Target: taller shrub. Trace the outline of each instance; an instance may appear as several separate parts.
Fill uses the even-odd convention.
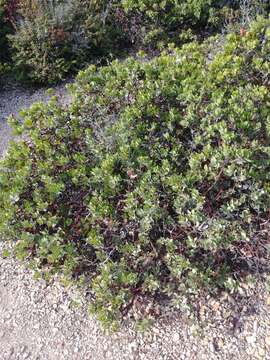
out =
[[[17,15],[17,32],[10,37],[13,53],[13,58],[15,69],[22,79],[30,80],[34,82],[45,83],[47,82],[52,83],[65,77],[70,71],[81,68],[92,60],[119,51],[117,39],[121,36],[120,31],[112,21],[112,9],[111,2],[107,0],[73,0],[66,2],[58,0],[34,1],[22,0]]]
[[[23,139],[13,144],[1,164],[0,177],[0,232],[3,239],[13,239],[17,256],[31,260],[43,272],[62,273],[67,277],[86,279],[95,299],[93,305],[100,319],[110,324],[128,310],[141,311],[141,316],[156,315],[155,302],[163,296],[178,302],[183,293],[193,293],[200,289],[235,288],[239,280],[252,273],[268,271],[270,184],[270,146],[269,77],[270,21],[261,19],[252,25],[245,35],[228,35],[223,49],[214,54],[208,44],[191,43],[180,50],[173,49],[150,61],[129,59],[123,62],[116,61],[97,72],[94,66],[81,73],[72,89],[74,100],[68,108],[63,108],[53,97],[48,105],[38,103],[22,113],[23,123],[13,119],[18,133],[24,132]]]

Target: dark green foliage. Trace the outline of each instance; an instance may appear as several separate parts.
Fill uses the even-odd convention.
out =
[[[8,63],[10,60],[10,50],[7,37],[12,31],[12,29],[10,25],[7,20],[6,6],[8,4],[6,0],[0,0],[0,87],[1,85],[3,75],[6,75],[10,69]]]
[[[4,60],[3,59],[5,45],[5,41],[6,31],[4,17],[4,10],[5,2],[4,2],[1,0],[0,5],[0,61]]]
[[[266,272],[269,241],[270,169],[269,55],[270,47],[270,21],[261,19],[252,25],[245,36],[233,34],[228,36],[221,50],[211,53],[217,46],[218,38],[204,44],[191,43],[178,50],[173,48],[151,61],[128,59],[123,63],[116,61],[97,72],[94,66],[81,73],[72,89],[73,102],[65,109],[53,97],[48,105],[38,103],[22,113],[23,125],[13,118],[18,133],[25,132],[24,139],[13,144],[1,164],[0,179],[0,230],[2,237],[16,240],[16,252],[19,257],[35,260],[36,266],[44,271],[59,272],[75,279],[85,276],[95,297],[93,306],[101,320],[109,324],[140,302],[144,305],[150,298],[152,304],[162,295],[177,302],[183,293],[194,293],[199,289],[234,288],[238,281],[255,270]],[[155,314],[154,307],[142,314]]]
[[[8,60],[9,56],[9,50],[8,46],[7,35],[11,32],[11,28],[8,24],[6,20],[6,13],[5,8],[7,4],[7,0],[0,0],[0,64],[2,61],[2,63]]]

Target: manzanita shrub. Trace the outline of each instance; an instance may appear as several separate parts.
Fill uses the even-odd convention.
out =
[[[245,34],[230,34],[221,47],[219,39],[213,39],[205,44],[190,43],[179,50],[173,48],[152,60],[130,58],[123,62],[116,61],[97,72],[94,66],[79,74],[76,83],[70,88],[74,99],[68,107],[62,107],[54,96],[48,104],[36,103],[29,109],[21,112],[22,119],[11,119],[18,134],[24,134],[22,139],[11,144],[7,156],[1,161],[0,180],[0,226],[1,238],[15,241],[15,253],[45,274],[61,273],[68,279],[86,281],[94,298],[92,307],[104,323],[111,325],[130,310],[142,309],[141,316],[156,316],[155,302],[164,297],[175,304],[185,294],[194,294],[199,290],[234,289],[238,282],[251,273],[268,271],[267,250],[269,245],[270,169],[270,98],[269,94],[270,78],[270,21],[260,18]]]

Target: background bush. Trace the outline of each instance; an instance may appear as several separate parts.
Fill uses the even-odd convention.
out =
[[[152,48],[163,47],[170,42],[177,44],[182,44],[195,38],[202,40],[213,33],[223,31],[226,25],[232,25],[236,23],[241,26],[246,25],[259,14],[265,14],[269,13],[270,7],[269,2],[264,0],[239,0],[235,1],[227,0],[187,0],[181,1],[165,0],[158,2],[151,0],[122,0],[123,8],[126,14],[134,23],[127,26],[135,42],[138,42],[140,46],[146,46]]]
[[[7,66],[6,67],[6,62],[10,60],[10,51],[8,43],[7,35],[11,33],[12,29],[10,24],[8,23],[6,18],[7,14],[6,10],[7,2],[6,0],[0,0],[0,76],[4,73],[6,72]]]
[[[5,21],[5,2],[2,0],[1,0],[0,5],[0,61],[2,61],[4,57],[4,55],[6,44],[6,35],[7,31]]]
[[[107,0],[72,0],[65,2],[58,0],[31,1],[27,0],[20,1],[20,4],[17,13],[17,30],[15,34],[10,37],[13,50],[13,57],[15,68],[21,78],[43,83],[50,82],[54,82],[63,78],[71,71],[82,67],[93,59],[107,55],[111,52],[115,53],[119,52],[120,31],[117,28],[116,24],[112,22],[112,15],[111,2]]]
[[[212,60],[216,39],[203,44],[192,43],[179,50],[173,48],[151,61],[128,59],[123,62],[116,61],[97,72],[94,66],[80,73],[72,91],[74,98],[70,106],[64,109],[53,96],[48,105],[37,103],[21,113],[24,122],[11,118],[18,134],[24,132],[24,139],[12,144],[5,159],[1,161],[0,180],[0,232],[2,237],[16,242],[15,251],[19,258],[25,258],[46,274],[62,273],[66,278],[86,280],[94,297],[93,308],[103,322],[113,326],[113,321],[132,309],[141,316],[157,316],[156,301],[164,297],[177,304],[185,293],[195,293],[198,289],[206,288],[210,291],[221,288],[235,289],[239,280],[252,273],[268,271],[270,185],[269,178],[270,163],[269,62],[270,40],[270,20],[259,19],[244,35],[229,34],[222,50],[217,51]]]

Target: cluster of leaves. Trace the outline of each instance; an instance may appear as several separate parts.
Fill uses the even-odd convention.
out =
[[[120,41],[120,31],[115,24],[112,23],[112,10],[110,1],[106,0],[72,0],[65,2],[58,0],[33,1],[23,0],[19,5],[16,16],[17,20],[17,28],[15,34],[9,36],[13,51],[13,58],[15,69],[22,79],[30,80],[38,83],[54,82],[63,78],[66,74],[75,69],[80,68],[87,62],[96,57],[101,57],[107,55],[112,51],[116,53],[120,50],[117,46]]]
[[[243,36],[234,34],[227,37],[224,47],[209,61],[209,51],[216,46],[215,39],[202,44],[192,43],[179,50],[173,48],[150,61],[130,58],[123,62],[116,61],[97,72],[94,66],[79,74],[76,83],[72,86],[73,102],[64,108],[54,96],[48,104],[38,103],[21,113],[23,120],[11,118],[18,135],[24,133],[24,138],[12,144],[0,167],[0,234],[16,242],[16,253],[21,258],[26,258],[45,273],[61,273],[69,279],[86,279],[95,298],[93,307],[102,321],[111,325],[118,317],[132,309],[144,315],[156,315],[154,304],[162,295],[177,302],[185,292],[192,293],[205,286],[210,291],[217,288],[235,288],[238,280],[255,271],[265,271],[267,267],[267,250],[269,246],[270,168],[270,98],[269,94],[270,78],[270,20],[259,19]]]
[[[8,64],[6,63],[1,63],[0,61],[0,82],[2,79],[3,81],[2,76],[7,74],[10,70],[10,68]]]

